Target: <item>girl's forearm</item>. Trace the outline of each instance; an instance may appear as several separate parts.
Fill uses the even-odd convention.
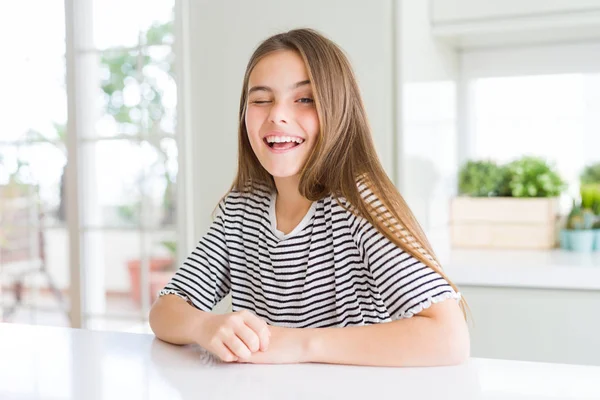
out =
[[[191,306],[184,300],[176,296],[162,296],[154,304],[151,309],[149,317],[150,326],[156,336],[162,340],[174,344],[181,345],[197,343],[198,333],[206,319],[211,317],[210,313],[201,311]]]
[[[298,333],[306,344],[306,362],[382,366],[435,366],[460,364],[469,357],[470,350],[468,329],[464,321],[453,322],[417,315],[411,318],[385,323],[366,326],[339,328],[305,329]]]

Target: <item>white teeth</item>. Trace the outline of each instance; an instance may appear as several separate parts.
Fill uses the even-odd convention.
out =
[[[304,142],[304,139],[295,137],[275,136],[270,136],[266,138],[266,139],[268,143],[276,143],[291,142],[295,142],[300,144]]]

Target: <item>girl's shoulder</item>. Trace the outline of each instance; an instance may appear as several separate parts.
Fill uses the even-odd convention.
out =
[[[363,213],[366,208],[373,208],[380,215],[389,216],[389,213],[367,180],[363,179],[357,179],[356,184],[358,192],[354,195],[352,200],[342,196],[333,196],[332,201],[332,211],[348,222],[349,226],[360,226],[365,229],[369,229],[373,228],[372,224],[365,217]]]
[[[332,215],[336,217],[338,220],[342,219],[350,222],[359,216],[358,215],[355,205],[345,197],[340,195],[329,195],[325,201],[329,203],[331,207],[327,207],[331,210]]]
[[[258,184],[254,184],[251,186],[246,186],[243,190],[235,188],[230,189],[220,202],[219,207],[221,213],[225,215],[236,214],[242,211],[244,212],[256,210],[268,210],[270,204],[272,193],[268,187]]]
[[[356,198],[352,201],[341,195],[330,195],[334,203],[338,203],[338,207],[340,207],[346,211],[349,216],[356,216],[357,212],[358,204],[355,202],[363,202],[374,204],[380,203],[379,198],[375,194],[371,187],[364,178],[360,178],[356,180],[356,186],[360,199]]]

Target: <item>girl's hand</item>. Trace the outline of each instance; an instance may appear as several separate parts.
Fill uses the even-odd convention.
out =
[[[303,329],[284,328],[273,326],[268,326],[271,333],[269,347],[266,351],[253,353],[248,357],[241,357],[237,362],[259,364],[285,364],[309,362],[308,352],[307,337],[309,330]]]
[[[247,359],[254,353],[267,350],[270,340],[270,333],[268,325],[261,319],[249,311],[245,310],[222,315],[210,315],[202,324],[201,333],[198,339],[198,344],[225,362],[233,362],[242,358]]]

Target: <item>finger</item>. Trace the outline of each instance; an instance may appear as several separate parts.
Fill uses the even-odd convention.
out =
[[[215,354],[215,355],[225,362],[233,362],[238,361],[238,357],[222,342],[218,342],[215,347],[217,347],[213,350]]]
[[[238,326],[235,330],[236,335],[241,339],[249,350],[254,353],[260,349],[260,339],[257,333],[247,325],[243,323]]]
[[[233,334],[226,339],[223,343],[227,346],[232,353],[239,358],[249,358],[252,353],[245,344],[237,335]]]
[[[244,316],[244,320],[245,324],[249,327],[255,332],[258,337],[260,341],[260,350],[263,351],[267,350],[270,340],[270,331],[265,321],[261,319],[257,316],[251,313]]]

